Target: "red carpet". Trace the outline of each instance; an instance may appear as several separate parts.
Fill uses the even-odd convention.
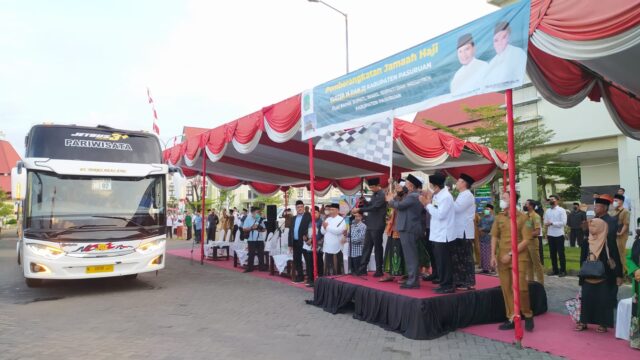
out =
[[[591,359],[608,359],[615,360],[640,359],[640,351],[631,349],[627,340],[619,340],[614,337],[615,330],[610,328],[608,333],[602,334],[595,332],[596,325],[590,325],[589,330],[582,332],[572,331],[575,325],[569,316],[556,313],[547,313],[535,318],[535,329],[532,333],[524,332],[523,346],[537,350],[572,359],[586,360]],[[470,326],[459,331],[503,342],[512,343],[514,339],[514,331],[498,331],[498,324]]]
[[[267,272],[254,271],[246,275],[248,275],[281,283],[289,285],[306,290],[307,291],[312,292],[314,288],[308,288],[303,284],[298,284],[292,283],[290,279],[276,275],[272,276]],[[228,261],[222,260],[221,261],[205,260],[205,264],[214,266],[237,272],[242,272],[244,269],[240,267],[233,267],[233,256]],[[191,249],[173,249],[171,250],[166,250],[167,254],[189,259],[191,258]],[[194,262],[199,262],[200,256],[199,251],[198,254],[194,253]]]
[[[357,285],[365,286],[370,288],[414,298],[426,298],[443,295],[438,294],[433,291],[439,285],[435,285],[430,282],[421,281],[420,285],[420,289],[400,289],[398,282],[380,282],[369,273],[369,276],[360,278],[361,277],[347,276],[337,277],[336,280]],[[480,290],[499,286],[499,280],[494,276],[476,275],[476,289]]]
[[[595,332],[595,326],[590,325],[590,330],[583,332],[573,332],[574,325],[569,316],[555,313],[547,313],[535,318],[535,331],[531,333],[524,332],[523,346],[555,355],[573,359],[587,360],[591,359],[598,360],[606,359],[617,360],[640,359],[640,351],[631,349],[627,341],[615,339],[613,329],[609,329],[609,333],[601,334]],[[398,284],[394,282],[381,283],[371,276],[367,276],[366,280],[351,276],[344,276],[336,279],[345,282],[365,286],[414,298],[426,298],[440,295],[432,291],[437,285],[422,281],[420,289],[400,289]],[[514,338],[513,331],[498,331],[498,324],[472,326],[458,330],[466,333],[511,344]],[[271,276],[266,272],[258,272],[254,271],[248,275],[289,285],[309,291],[314,290],[299,284],[294,284],[286,278],[279,276]],[[476,278],[478,290],[499,286],[499,281],[496,277],[479,275]],[[206,264],[234,271],[241,272],[242,268],[233,268],[233,260],[225,261],[217,261],[205,260]],[[190,249],[167,250],[168,254],[189,259],[191,256]],[[199,261],[198,255],[194,255],[194,261]]]

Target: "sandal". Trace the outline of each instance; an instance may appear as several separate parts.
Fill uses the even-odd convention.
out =
[[[606,333],[608,331],[606,327],[602,326],[599,326],[596,330],[596,332],[601,333]]]
[[[578,323],[577,322],[575,329],[574,327],[574,331],[583,331],[587,329],[587,325],[586,324]]]

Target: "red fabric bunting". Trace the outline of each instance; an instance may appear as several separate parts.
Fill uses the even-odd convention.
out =
[[[611,102],[619,117],[623,119],[627,125],[635,129],[640,129],[640,101],[636,98],[632,98],[628,95],[617,88],[610,85],[605,85],[604,87]]]
[[[202,147],[203,143],[202,139],[204,135],[205,134],[200,134],[188,139],[183,143],[184,153],[189,159],[193,160],[195,157],[197,153]]]
[[[584,71],[577,65],[570,61],[555,57],[540,50],[529,41],[528,51],[530,59],[534,61],[547,80],[551,88],[558,94],[564,96],[571,96],[578,93],[594,79],[593,76]]]
[[[222,187],[234,187],[239,185],[243,182],[242,181],[231,177],[229,177],[218,175],[208,174],[209,178],[216,184],[217,184]]]
[[[198,171],[184,167],[181,167],[183,173],[185,177],[193,177],[200,174]]]
[[[180,161],[182,156],[183,156],[183,152],[182,150],[183,144],[177,144],[179,145],[173,147],[169,149],[170,153],[168,158],[169,160],[172,164],[176,164]]]
[[[231,122],[215,128],[206,132],[207,136],[206,146],[211,153],[218,155],[222,152],[226,144],[230,142],[237,126],[237,121],[233,121]]]
[[[297,124],[301,117],[301,110],[300,106],[301,96],[302,95],[298,94],[280,102],[264,108],[263,109],[264,116],[267,122],[272,129],[280,133],[284,133],[292,129]]]
[[[470,176],[477,181],[479,181],[491,175],[491,173],[495,171],[496,167],[492,164],[481,165],[469,166],[461,168],[450,168],[445,170],[446,173],[454,178],[459,178],[462,173],[464,173]]]
[[[262,111],[260,110],[236,120],[237,122],[233,138],[237,141],[242,144],[247,144],[251,142],[254,138],[259,130],[264,130],[264,116]]]
[[[336,180],[335,182],[337,186],[343,189],[348,190],[352,190],[361,186],[362,179],[358,177],[356,178],[344,179]]]
[[[264,195],[268,195],[273,193],[279,190],[281,188],[277,185],[269,184],[257,182],[250,182],[249,184],[254,190],[260,194]]]
[[[394,139],[400,139],[405,146],[412,152],[421,157],[426,158],[435,158],[447,153],[451,156],[455,157],[459,157],[464,147],[465,142],[451,135],[425,128],[415,124],[400,120],[395,120],[394,125]]]
[[[534,30],[538,29],[548,34],[562,39],[575,41],[596,40],[614,36],[629,30],[636,26],[640,25],[640,2],[632,0],[532,0],[531,4],[530,27],[530,35]]]

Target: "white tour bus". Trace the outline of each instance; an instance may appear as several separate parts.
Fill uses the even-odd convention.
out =
[[[22,201],[22,207],[19,238],[17,246],[18,260],[28,286],[37,286],[47,279],[75,279],[122,276],[134,279],[138,273],[156,271],[165,267],[165,250],[167,174],[178,170],[163,164],[160,143],[155,135],[144,132],[118,130],[103,126],[91,127],[52,125],[35,125],[26,138],[26,156],[12,171],[13,197]]]

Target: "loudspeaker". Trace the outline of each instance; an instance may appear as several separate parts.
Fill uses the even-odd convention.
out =
[[[277,206],[275,205],[267,205],[266,210],[267,208],[267,222],[266,224],[267,232],[272,233],[270,232],[274,232],[277,228]]]

